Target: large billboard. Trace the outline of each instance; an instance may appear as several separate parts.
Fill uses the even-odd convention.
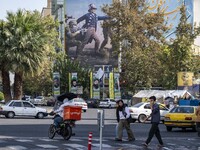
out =
[[[117,61],[118,57],[113,55],[112,51],[112,47],[110,37],[110,29],[103,27],[103,22],[109,21],[109,17],[104,14],[101,9],[104,4],[111,4],[113,0],[65,0],[65,4],[66,28],[66,40],[65,38],[66,44],[66,51],[67,55],[71,58],[76,59],[81,62],[82,65],[88,65],[92,67],[95,65],[111,65],[117,68]]]

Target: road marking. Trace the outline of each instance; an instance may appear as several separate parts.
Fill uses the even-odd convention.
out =
[[[106,144],[102,144],[102,147],[105,148],[111,148],[113,146]],[[100,144],[92,144],[92,146],[99,147],[100,147]]]
[[[16,141],[21,142],[33,142],[33,140],[20,139],[16,139]]]
[[[36,146],[44,148],[59,148],[57,146],[44,144],[40,145],[35,144],[37,145]]]
[[[63,144],[63,145],[75,148],[87,148],[85,146],[78,144]]]
[[[18,145],[14,146],[9,146],[2,148],[0,148],[0,150],[27,150],[27,148],[22,146],[16,146]]]

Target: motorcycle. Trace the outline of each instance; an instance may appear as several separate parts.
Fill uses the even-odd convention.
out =
[[[50,125],[48,132],[48,136],[51,140],[52,139],[54,138],[56,134],[61,135],[65,140],[69,140],[73,134],[74,135],[76,134],[72,133],[72,128],[75,127],[75,120],[65,120],[60,124],[59,128],[55,128],[57,127],[53,124]]]
[[[64,120],[64,121],[60,123],[59,128],[58,128],[53,124],[51,124],[48,130],[48,136],[51,140],[52,139],[54,138],[56,134],[61,135],[65,140],[69,140],[71,137],[72,136],[76,134],[72,133],[72,128],[76,127],[75,126],[75,121],[77,120],[73,120],[69,119],[68,120]],[[62,94],[58,96],[57,96],[55,105],[54,106],[54,110],[55,110],[62,104],[64,99],[67,98],[70,100],[77,97],[77,95],[72,93],[65,93],[63,94]],[[51,116],[52,116],[56,117],[54,112],[53,111],[48,114]]]

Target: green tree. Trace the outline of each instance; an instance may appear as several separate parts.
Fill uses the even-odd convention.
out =
[[[120,47],[120,43],[126,43],[121,45],[122,47],[122,65],[123,73],[121,74],[122,80],[126,80],[128,84],[129,89],[133,90],[139,86],[144,87],[159,86],[158,79],[160,75],[158,71],[160,66],[160,61],[157,56],[161,53],[163,45],[165,44],[164,34],[168,29],[165,24],[164,15],[159,9],[156,13],[149,12],[148,7],[145,1],[127,0],[125,4],[115,1],[112,5],[108,6],[108,5],[104,6],[103,11],[109,15],[113,19],[107,26],[111,28],[112,32],[111,36],[113,48],[119,53]]]
[[[195,38],[200,34],[200,27],[193,27],[193,25],[192,24],[187,22],[186,9],[184,5],[180,8],[181,18],[180,16],[180,21],[176,29],[176,37],[169,45],[169,46],[164,48],[163,54],[161,58],[163,66],[163,76],[162,81],[161,81],[163,86],[169,89],[176,89],[177,85],[177,73],[183,71],[193,72],[195,73],[199,72],[199,58],[198,56],[194,56],[192,50],[192,46],[194,43]]]
[[[4,99],[4,95],[1,91],[0,94],[0,101]]]
[[[42,17],[40,13],[36,11],[32,12],[23,10],[18,10],[16,13],[10,12],[7,13],[7,20],[5,23],[4,21],[6,33],[2,43],[7,43],[0,46],[1,47],[0,51],[2,62],[7,62],[0,65],[3,65],[1,69],[5,68],[5,71],[9,71],[13,72],[15,76],[14,79],[14,94],[13,99],[20,99],[22,94],[22,83],[24,76],[31,75],[41,72],[41,69],[45,61],[47,61],[51,57],[54,52],[54,47],[57,43],[57,33],[56,29],[57,25],[53,18],[47,17]],[[4,78],[4,76],[1,77]]]

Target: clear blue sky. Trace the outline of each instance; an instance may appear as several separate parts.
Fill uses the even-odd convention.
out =
[[[5,19],[7,10],[8,11],[16,12],[18,9],[33,10],[39,10],[37,11],[41,12],[43,7],[47,7],[47,0],[0,0],[0,19],[6,20]]]

